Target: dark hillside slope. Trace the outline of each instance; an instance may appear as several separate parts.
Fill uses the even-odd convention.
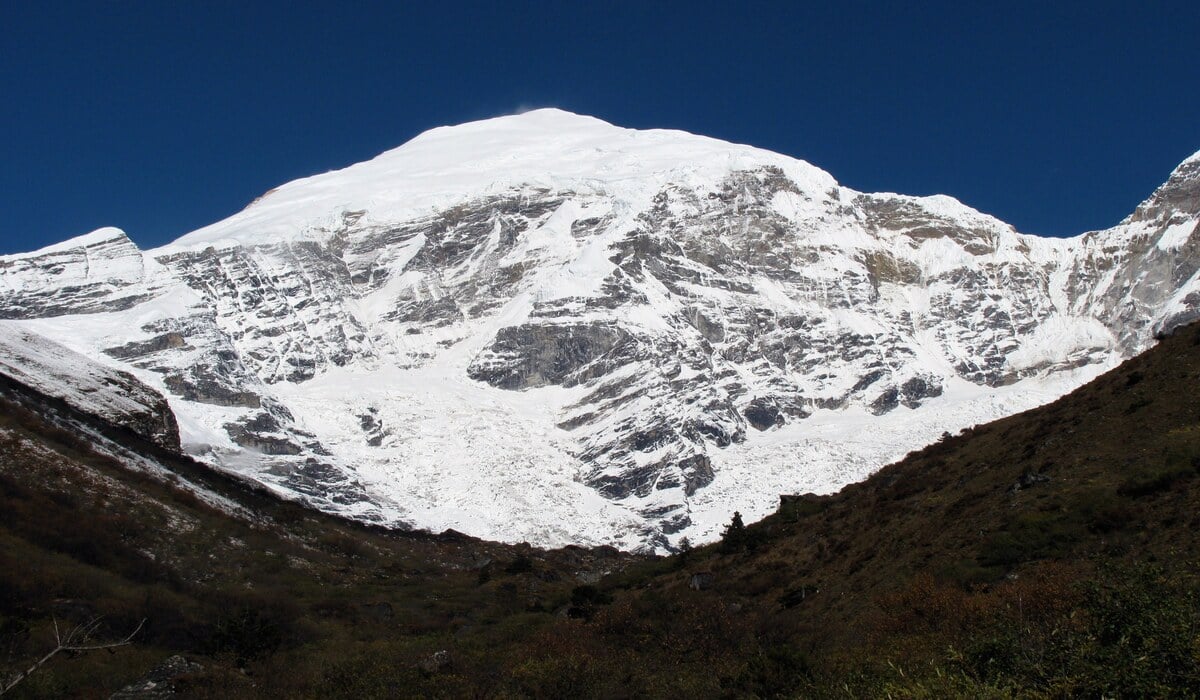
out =
[[[733,529],[722,543],[689,553],[680,572],[628,574],[616,583],[686,605],[709,598],[751,621],[762,649],[791,645],[810,656],[832,688],[874,666],[899,694],[921,694],[920,668],[940,683],[957,672],[966,673],[967,686],[935,686],[934,693],[1026,688],[1085,694],[1200,693],[1200,604],[1194,576],[1200,568],[1200,324],[1180,329],[1154,348],[1052,404],[945,438],[833,496],[787,498],[776,514],[743,530]],[[994,660],[988,651],[968,658],[977,645],[1010,644],[1036,647],[1040,658]],[[1087,649],[1107,628],[1130,657],[1106,656],[1112,649]],[[1037,645],[1041,635],[1078,646],[1061,659]],[[1118,622],[1086,607],[1103,599],[1130,617]],[[1139,662],[1160,686],[1124,686],[1138,681]],[[1135,619],[1165,625],[1155,630],[1121,628]],[[1181,656],[1165,660],[1153,656],[1169,647]],[[858,692],[884,692],[871,678]],[[917,664],[902,674],[886,662]],[[706,590],[696,592],[687,585],[703,581]],[[1161,666],[1177,661],[1187,672]],[[1052,670],[1053,663],[1077,666]],[[1170,609],[1153,609],[1152,600]]]
[[[306,511],[70,411],[9,387],[0,410],[0,676],[26,665],[49,649],[54,619],[71,625],[102,614],[102,639],[119,638],[145,617],[147,625],[129,648],[54,660],[15,689],[14,697],[106,696],[177,652],[201,664],[175,684],[190,697],[697,697],[1194,696],[1200,693],[1200,537],[1200,326],[1191,326],[1056,403],[946,438],[834,496],[793,498],[763,522],[730,530],[724,541],[669,558],[640,560],[607,550],[541,550],[492,544],[458,536],[382,532]],[[130,470],[131,453],[177,475],[178,482]],[[242,516],[205,504],[207,493],[241,506]]]

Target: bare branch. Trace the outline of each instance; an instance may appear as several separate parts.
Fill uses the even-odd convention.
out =
[[[65,645],[71,645],[77,640],[80,642],[84,642],[90,639],[91,637],[99,627],[102,621],[102,617],[98,616],[91,619],[88,623],[78,626],[68,635],[68,639]]]
[[[131,644],[133,639],[142,628],[147,619],[143,618],[136,628],[124,639],[115,642],[92,645],[73,645],[64,646],[62,650],[69,651],[85,651],[114,648]],[[99,619],[96,622],[92,627],[93,631],[98,624]],[[86,634],[84,640],[88,639]]]
[[[52,617],[54,629],[56,645],[53,649],[24,672],[17,675],[0,688],[0,696],[6,693],[53,658],[58,652],[80,652],[103,649],[111,649],[131,644],[134,638],[145,624],[147,618],[143,618],[136,628],[125,638],[114,642],[89,645],[74,643],[77,639],[81,642],[86,642],[99,627],[102,617],[97,617],[68,631],[65,638],[61,636],[61,632],[56,619]]]

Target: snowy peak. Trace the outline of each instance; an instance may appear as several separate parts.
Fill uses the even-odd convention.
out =
[[[401,147],[430,143],[445,143],[484,134],[490,139],[503,141],[510,144],[518,143],[523,140],[563,136],[569,134],[585,134],[595,137],[612,137],[632,130],[619,127],[592,116],[578,114],[556,108],[540,108],[456,125],[436,127],[420,134]],[[379,157],[384,158],[398,149],[384,153]]]
[[[39,315],[50,315],[127,308],[150,298],[141,285],[156,266],[152,261],[145,260],[140,250],[120,229],[108,227],[29,253],[0,256],[0,318],[22,318],[35,306]]]
[[[99,249],[103,248],[117,250],[132,248],[136,251],[136,246],[121,229],[113,227],[104,227],[94,231],[30,252],[0,256],[0,261],[13,261],[21,259],[41,257],[77,251],[84,249]]]
[[[1126,222],[1135,222],[1172,217],[1178,220],[1185,218],[1200,218],[1200,151],[1179,165],[1164,184],[1155,190],[1153,194],[1136,209]]]
[[[1197,152],[1182,161],[1181,166],[1190,164],[1200,162],[1200,151]]]
[[[368,162],[392,162],[410,166],[418,164],[434,174],[449,171],[468,171],[487,165],[489,177],[541,169],[554,178],[576,175],[583,179],[603,181],[609,179],[721,166],[720,160],[754,157],[763,162],[789,162],[819,172],[834,186],[832,178],[809,164],[766,151],[677,130],[658,129],[641,130],[618,127],[596,118],[553,109],[540,109],[527,112],[430,130]]]
[[[626,129],[558,110],[537,111],[432,130],[367,162],[282,185],[234,216],[143,254],[116,234],[96,234],[34,254],[0,259],[0,314],[106,364],[122,367],[169,397],[189,453],[322,509],[367,521],[460,530],[488,538],[544,544],[597,543],[662,550],[715,537],[735,508],[753,518],[773,510],[779,492],[830,492],[951,431],[1043,403],[1082,383],[1200,313],[1200,245],[1195,234],[1196,159],[1185,162],[1131,219],[1112,229],[1063,240],[1028,236],[951,198],[858,193],[802,160],[678,131]]]
[[[242,213],[185,236],[166,248],[176,249],[207,245],[274,243],[301,239],[326,240],[349,217],[368,225],[445,210],[478,198],[512,191],[546,189],[605,195],[621,206],[641,209],[667,183],[688,188],[710,186],[733,172],[768,167],[780,170],[809,198],[822,198],[838,185],[829,174],[805,162],[766,151],[678,131],[624,129],[593,118],[550,108],[427,131],[401,146],[348,168],[290,182],[262,196]]]

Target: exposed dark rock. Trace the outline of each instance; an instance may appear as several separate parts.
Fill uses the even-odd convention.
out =
[[[150,354],[166,350],[187,347],[183,336],[176,332],[170,332],[155,337],[148,340],[133,342],[107,349],[103,352],[115,358],[126,360],[141,358]]]
[[[472,362],[468,370],[469,377],[506,389],[522,389],[555,384],[569,385],[604,374],[616,365],[616,361],[596,367],[590,365],[616,349],[620,343],[630,338],[626,331],[614,324],[527,324],[502,328],[489,348]]]
[[[660,529],[662,533],[668,535],[677,533],[687,528],[692,524],[692,520],[686,512],[681,512],[677,511],[660,519]]]
[[[709,457],[705,454],[698,453],[680,461],[677,466],[683,478],[685,494],[692,495],[700,488],[709,484],[715,476]]]
[[[164,383],[170,391],[185,400],[222,406],[253,408],[258,408],[261,404],[260,396],[253,392],[234,388],[224,381],[222,376],[204,364],[190,369],[191,375],[177,374],[169,374],[164,377]]]
[[[449,652],[445,650],[440,650],[423,659],[419,664],[419,667],[422,672],[429,675],[435,674],[443,671],[449,668],[452,664],[452,660]]]
[[[302,450],[301,446],[286,438],[257,434],[246,429],[238,424],[226,424],[224,428],[234,442],[241,446],[271,455],[295,455],[300,454]]]
[[[436,327],[448,325],[462,320],[465,316],[451,297],[443,297],[439,299],[409,302],[387,318],[408,323],[416,323]]]
[[[111,700],[158,700],[174,697],[178,691],[177,682],[187,676],[197,674],[203,671],[203,665],[190,661],[179,654],[170,657],[133,683],[126,686],[110,696]]]
[[[341,505],[352,505],[370,500],[360,484],[348,478],[344,471],[334,466],[310,457],[301,462],[286,462],[275,467],[271,472],[285,477],[284,483],[292,490],[320,501],[326,501]],[[371,517],[359,517],[369,521]]]
[[[1162,185],[1144,202],[1140,205],[1130,217],[1131,222],[1154,220],[1177,215],[1186,215],[1200,213],[1200,157],[1187,160],[1175,169],[1167,181]]]
[[[1039,472],[1029,471],[1025,471],[1021,476],[1009,489],[1009,492],[1015,493],[1021,490],[1031,488],[1039,484],[1049,482],[1051,477]]]
[[[778,406],[773,400],[767,398],[759,397],[752,400],[743,410],[743,414],[751,426],[761,431],[783,425],[785,421],[783,415]]]
[[[900,405],[900,391],[894,387],[890,387],[882,392],[869,406],[873,414],[877,415],[881,415],[890,411]]]
[[[703,312],[697,309],[692,311],[689,317],[689,321],[700,333],[708,342],[717,343],[722,342],[725,338],[725,331],[723,326],[720,322],[709,319]]]
[[[910,408],[919,407],[921,399],[936,397],[942,395],[942,386],[929,377],[913,377],[904,382],[900,387],[901,401]]]
[[[302,453],[302,447],[290,439],[281,435],[283,428],[275,417],[267,412],[260,412],[250,419],[241,423],[230,423],[223,426],[232,440],[241,446],[271,455],[296,455]]]

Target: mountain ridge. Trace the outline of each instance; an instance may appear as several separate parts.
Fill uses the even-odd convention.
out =
[[[372,522],[455,529],[501,540],[672,549],[685,535],[695,542],[714,538],[735,507],[755,518],[769,513],[778,492],[837,490],[942,434],[1046,402],[1143,349],[1200,310],[1199,169],[1190,157],[1124,223],[1060,240],[1030,236],[950,198],[858,193],[802,160],[680,132],[630,130],[555,110],[432,130],[368,162],[283,185],[232,217],[146,252],[112,229],[30,254],[0,257],[0,315],[102,362],[131,372],[169,397],[189,453],[317,507]]]

